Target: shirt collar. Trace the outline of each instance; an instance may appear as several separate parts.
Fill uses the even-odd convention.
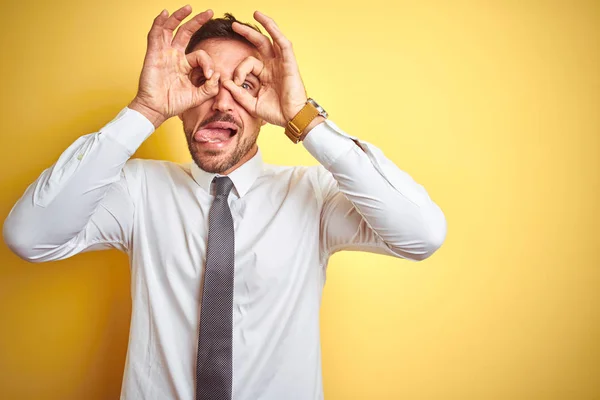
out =
[[[239,197],[244,196],[250,189],[263,170],[263,161],[260,148],[253,157],[228,175],[232,181]],[[192,160],[191,165],[191,172],[194,179],[198,185],[204,189],[207,193],[211,193],[211,184],[215,176],[221,176],[220,174],[210,173],[203,170],[196,165]]]

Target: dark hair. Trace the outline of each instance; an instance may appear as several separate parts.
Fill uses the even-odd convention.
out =
[[[192,36],[185,50],[185,54],[189,53],[202,41],[214,38],[221,38],[241,41],[253,47],[256,46],[231,28],[234,21],[247,26],[261,33],[261,30],[256,25],[252,25],[238,21],[231,13],[225,13],[223,18],[211,19],[199,28]]]

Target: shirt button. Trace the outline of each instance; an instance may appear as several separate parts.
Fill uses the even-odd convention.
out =
[[[77,157],[78,160],[82,160],[83,156],[83,154],[79,154]]]

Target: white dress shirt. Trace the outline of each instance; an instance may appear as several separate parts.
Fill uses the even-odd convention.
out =
[[[446,222],[442,211],[430,198],[425,189],[387,159],[377,147],[345,134],[330,119],[314,127],[302,144],[322,165],[285,167],[264,164],[260,153],[229,175],[235,186],[228,198],[234,222],[236,244],[233,313],[233,400],[323,399],[320,341],[319,310],[329,256],[340,250],[361,250],[386,254],[409,260],[422,260],[434,253],[445,240]],[[196,355],[209,214],[213,197],[211,183],[215,175],[199,169],[194,163],[180,164],[167,161],[129,159],[144,140],[154,131],[154,126],[141,114],[126,107],[98,132],[79,137],[26,191],[5,220],[3,232],[7,245],[22,258],[34,262],[60,260],[85,251],[115,248],[127,253],[130,261],[132,308],[130,336],[120,399],[132,400],[171,399],[194,400]]]

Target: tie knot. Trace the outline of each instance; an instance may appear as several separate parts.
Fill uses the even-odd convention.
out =
[[[215,186],[215,190],[216,196],[223,196],[227,197],[233,187],[233,183],[229,177],[225,176],[221,177],[216,177],[214,178]]]

